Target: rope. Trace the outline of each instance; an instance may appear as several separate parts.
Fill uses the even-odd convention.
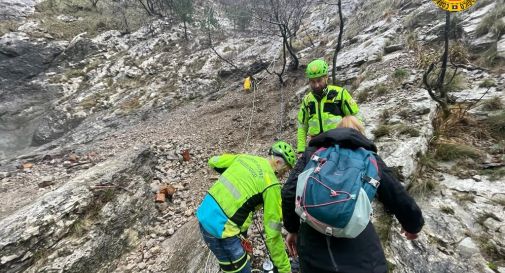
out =
[[[245,150],[248,147],[250,138],[250,134],[252,126],[252,121],[256,113],[255,109],[256,91],[257,88],[266,77],[262,77],[257,83],[253,81],[253,98],[251,111],[247,133],[246,140],[244,147]],[[267,70],[271,67],[275,66],[275,64],[277,56],[274,55],[273,59],[269,66],[260,75],[264,74],[266,70]]]
[[[255,113],[255,109],[256,91],[256,83],[253,82],[253,98],[251,111],[248,128],[246,140],[245,145],[245,147],[248,147],[249,143],[251,129],[252,127],[252,123],[253,117]]]
[[[281,139],[281,136],[283,132],[284,122],[284,107],[285,109],[284,100],[284,87],[281,85],[280,91],[281,93],[280,112],[280,125],[279,127],[277,139]]]

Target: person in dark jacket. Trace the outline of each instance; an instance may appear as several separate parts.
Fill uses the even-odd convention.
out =
[[[286,244],[291,255],[299,257],[301,272],[306,273],[387,273],[386,259],[378,236],[371,221],[360,235],[353,239],[330,237],[317,231],[304,222],[300,223],[300,218],[295,212],[295,200],[297,179],[310,159],[310,155],[320,147],[326,147],[337,144],[344,148],[355,149],[362,147],[373,152],[377,151],[376,146],[359,131],[351,128],[337,128],[328,131],[310,140],[309,146],[290,173],[287,181],[282,190],[282,206],[284,226],[287,231]],[[416,239],[424,223],[421,210],[413,199],[395,177],[391,169],[387,167],[383,160],[377,155],[380,179],[380,185],[377,191],[376,198],[383,203],[386,211],[393,213],[401,224],[408,240]],[[358,123],[351,122],[345,121],[341,125]]]

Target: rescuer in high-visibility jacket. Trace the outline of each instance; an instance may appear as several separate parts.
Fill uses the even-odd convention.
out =
[[[328,84],[328,65],[324,60],[316,59],[309,63],[306,69],[306,76],[309,81],[310,89],[303,99],[297,117],[298,121],[297,138],[297,152],[300,154],[305,151],[307,136],[313,137],[329,130],[337,128],[337,127],[344,116],[351,115],[355,116],[362,121],[357,104],[346,89],[342,87]]]
[[[209,158],[209,166],[222,174],[208,191],[196,212],[203,238],[209,248],[218,259],[220,267],[224,272],[245,273],[251,272],[250,258],[241,245],[240,234],[246,232],[253,220],[253,213],[263,206],[263,221],[266,238],[265,242],[272,261],[279,273],[291,273],[291,268],[281,232],[282,222],[281,197],[281,185],[278,180],[277,176],[281,176],[294,166],[296,159],[296,154],[290,145],[282,141],[278,141],[272,145],[268,158],[244,154],[225,154]]]

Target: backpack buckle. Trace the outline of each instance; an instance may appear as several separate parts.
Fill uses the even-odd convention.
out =
[[[378,188],[380,184],[380,183],[379,181],[374,179],[375,178],[371,178],[369,182],[367,183],[369,183],[376,188]]]
[[[332,236],[333,235],[332,228],[328,226],[327,226],[325,230],[325,234],[328,236]]]
[[[380,181],[377,180],[369,176],[365,175],[363,178],[365,182],[369,183],[371,185],[376,188],[378,188],[380,184]]]

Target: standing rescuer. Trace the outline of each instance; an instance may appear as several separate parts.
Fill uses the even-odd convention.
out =
[[[342,87],[328,84],[328,65],[324,60],[316,59],[309,63],[306,69],[306,76],[309,80],[310,92],[304,96],[298,114],[297,147],[297,152],[301,154],[305,151],[307,136],[313,137],[329,130],[337,128],[337,127],[344,116],[351,115],[355,116],[362,121],[357,104],[346,89]]]
[[[282,219],[281,196],[281,185],[276,177],[281,176],[294,166],[296,159],[295,153],[291,146],[285,142],[279,141],[271,146],[268,158],[259,157],[245,154],[226,154],[212,157],[209,161],[209,166],[221,174],[218,180],[211,187],[197,210],[196,214],[204,241],[217,258],[221,269],[225,272],[234,272],[247,273],[251,272],[250,258],[241,244],[240,235],[246,233],[253,220],[253,213],[263,205],[263,220],[266,237],[265,242],[274,265],[280,273],[290,273],[291,269],[281,233]]]

